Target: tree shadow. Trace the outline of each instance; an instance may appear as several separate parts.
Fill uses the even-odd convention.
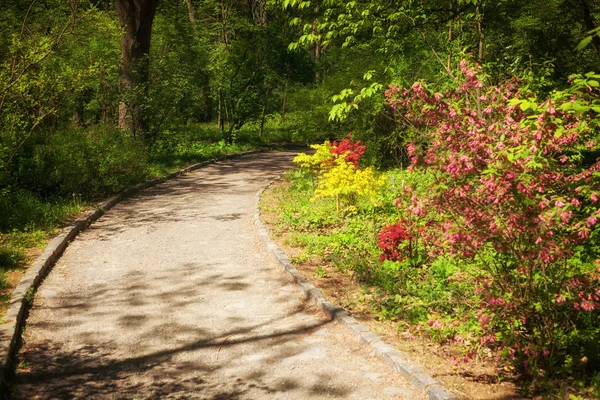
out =
[[[97,232],[102,240],[109,240],[112,235],[132,228],[141,227],[156,228],[163,223],[182,222],[206,217],[226,223],[240,219],[245,214],[240,212],[231,212],[219,215],[209,215],[206,210],[214,205],[216,197],[254,194],[262,185],[279,176],[281,172],[292,167],[291,157],[294,152],[279,152],[262,154],[211,164],[201,169],[147,189],[123,201],[111,211],[110,218],[103,217],[88,229],[92,232]],[[192,203],[189,197],[200,193],[203,197],[195,197]],[[197,173],[202,173],[202,179],[198,179]]]
[[[296,336],[309,333],[329,323],[329,321],[321,321],[296,328],[266,334],[256,332],[272,325],[272,321],[245,328],[229,330],[217,336],[199,339],[176,347],[139,356],[115,359],[115,354],[106,346],[87,345],[71,351],[56,343],[46,342],[23,354],[26,361],[19,372],[16,389],[13,393],[12,399],[45,398],[96,398],[101,397],[120,398],[221,398],[234,399],[252,393],[274,394],[278,392],[299,391],[320,394],[329,397],[344,398],[351,390],[347,388],[330,384],[304,384],[294,376],[288,376],[274,384],[265,382],[263,368],[302,352],[304,347],[280,350],[262,362],[255,360],[244,369],[244,373],[234,379],[227,379],[225,384],[219,377],[220,371],[236,360],[224,360],[221,364],[198,361],[181,362],[176,355],[212,348],[217,350],[251,343],[264,342],[270,347],[280,345]],[[323,382],[329,382],[328,376],[321,376]],[[200,336],[204,333],[197,331]]]

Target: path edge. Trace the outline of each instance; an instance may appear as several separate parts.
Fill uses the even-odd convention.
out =
[[[36,290],[68,246],[78,235],[112,208],[123,200],[144,190],[185,174],[218,162],[254,154],[271,151],[271,148],[252,150],[223,156],[190,165],[165,176],[141,182],[110,198],[97,204],[95,210],[88,213],[61,230],[61,232],[49,242],[40,256],[36,258],[11,294],[9,304],[6,313],[0,322],[0,399],[10,398],[10,385],[14,380],[16,368],[15,361],[15,353],[19,346],[21,332],[26,320],[27,312],[32,303]]]
[[[285,253],[272,241],[266,228],[260,218],[259,204],[261,195],[270,187],[282,177],[278,177],[270,182],[256,194],[254,210],[254,223],[263,242],[276,258],[278,262],[293,279],[297,286],[302,289],[306,297],[312,300],[318,308],[331,319],[336,321],[345,328],[358,340],[371,349],[374,353],[383,358],[391,368],[405,378],[415,387],[422,390],[430,400],[458,400],[454,397],[443,386],[441,382],[433,378],[424,368],[413,362],[403,353],[383,341],[379,335],[370,331],[362,324],[357,321],[347,310],[332,303],[325,298],[320,290],[312,284],[293,266]]]

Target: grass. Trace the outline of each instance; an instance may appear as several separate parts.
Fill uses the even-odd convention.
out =
[[[28,266],[45,245],[55,232],[65,221],[84,210],[88,204],[84,202],[79,198],[61,199],[46,199],[24,190],[14,190],[4,189],[0,194],[0,225],[3,229],[0,233],[0,315],[5,312],[12,290]]]

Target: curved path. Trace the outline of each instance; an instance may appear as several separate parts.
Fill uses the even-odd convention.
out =
[[[182,399],[333,398],[356,399],[422,398],[420,394],[336,323],[329,322],[309,305],[297,287],[292,284],[258,237],[252,217],[256,192],[290,166],[293,152],[280,152],[254,155],[212,165],[144,191],[116,206],[72,243],[39,289],[27,323],[14,399],[94,398],[121,399]]]

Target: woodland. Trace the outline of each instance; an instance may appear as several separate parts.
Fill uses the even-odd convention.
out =
[[[517,380],[523,395],[559,398],[600,398],[600,163],[600,3],[595,0],[237,0],[4,0],[0,12],[0,267],[5,301],[9,295],[13,273],[26,267],[37,249],[67,220],[101,199],[149,178],[160,176],[191,163],[278,143],[312,143],[314,151],[296,158],[299,168],[287,174],[287,191],[279,203],[280,227],[292,233],[292,242],[304,249],[304,257],[325,261],[370,288],[370,305],[380,318],[395,321],[406,333],[453,345],[456,364],[489,357]]]

